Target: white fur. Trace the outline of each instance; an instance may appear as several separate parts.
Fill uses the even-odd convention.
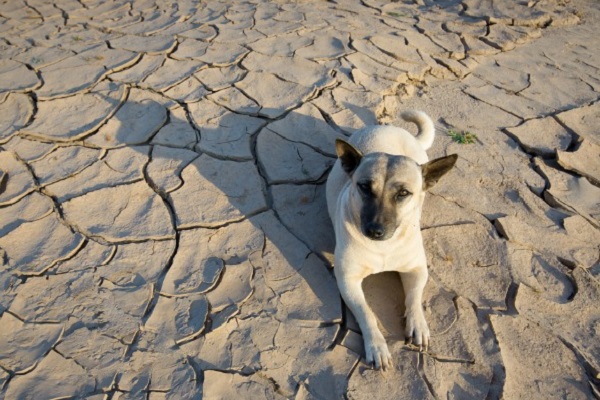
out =
[[[425,113],[421,111],[410,110],[402,113],[401,117],[406,121],[414,123],[418,126],[419,131],[416,137],[419,142],[424,150],[428,150],[432,146],[435,136],[435,128],[432,120]]]
[[[429,332],[422,308],[422,293],[428,276],[425,256],[420,229],[420,215],[425,192],[414,193],[407,205],[403,206],[407,214],[391,238],[383,241],[374,241],[363,235],[360,225],[360,199],[354,181],[342,168],[338,158],[328,178],[326,190],[329,215],[333,222],[336,238],[334,270],[341,295],[357,320],[363,334],[367,362],[374,363],[377,368],[388,368],[393,364],[385,340],[378,327],[376,319],[366,302],[362,288],[362,281],[369,275],[385,271],[396,271],[400,273],[406,297],[406,336],[414,336],[416,344],[428,346]],[[431,146],[435,135],[433,122],[424,112],[410,111],[402,114],[403,119],[418,124],[419,133],[416,137],[403,129],[391,126],[370,126],[356,132],[347,141],[364,154],[379,152],[410,157],[420,165],[429,161],[425,150]],[[415,179],[421,176],[420,167],[416,166]],[[421,182],[415,182],[415,186],[422,186]]]

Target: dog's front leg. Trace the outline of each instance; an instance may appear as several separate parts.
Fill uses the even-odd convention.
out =
[[[422,303],[422,295],[428,276],[427,268],[424,264],[422,267],[418,267],[408,272],[400,273],[405,295],[405,315],[406,319],[405,336],[407,342],[411,343],[414,339],[415,345],[424,346],[426,351],[429,344],[429,340],[430,334],[423,310]]]
[[[366,301],[362,287],[362,277],[358,277],[344,272],[342,268],[336,267],[334,269],[339,289],[343,299],[357,320],[362,332],[363,337],[367,363],[375,365],[376,369],[382,368],[385,370],[392,366],[392,360],[385,339],[378,327],[376,318]]]

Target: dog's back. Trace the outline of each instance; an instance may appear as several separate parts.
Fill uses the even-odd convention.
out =
[[[365,155],[374,152],[382,152],[394,155],[403,155],[411,158],[421,165],[428,161],[426,150],[430,148],[433,143],[435,135],[435,131],[433,122],[424,112],[411,110],[400,114],[404,120],[415,123],[418,128],[418,132],[416,136],[401,128],[393,126],[372,126],[366,127],[354,133],[348,141]]]

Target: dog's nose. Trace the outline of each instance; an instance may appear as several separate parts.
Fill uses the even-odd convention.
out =
[[[366,226],[366,233],[369,238],[374,239],[380,239],[383,237],[385,233],[384,228],[382,225],[375,223],[371,223]]]

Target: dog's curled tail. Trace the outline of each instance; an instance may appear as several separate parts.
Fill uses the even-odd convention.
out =
[[[425,151],[432,146],[435,136],[435,129],[434,124],[430,117],[425,113],[421,111],[409,110],[402,113],[401,116],[405,121],[410,122],[416,124],[418,128],[418,132],[416,138],[419,142]]]

